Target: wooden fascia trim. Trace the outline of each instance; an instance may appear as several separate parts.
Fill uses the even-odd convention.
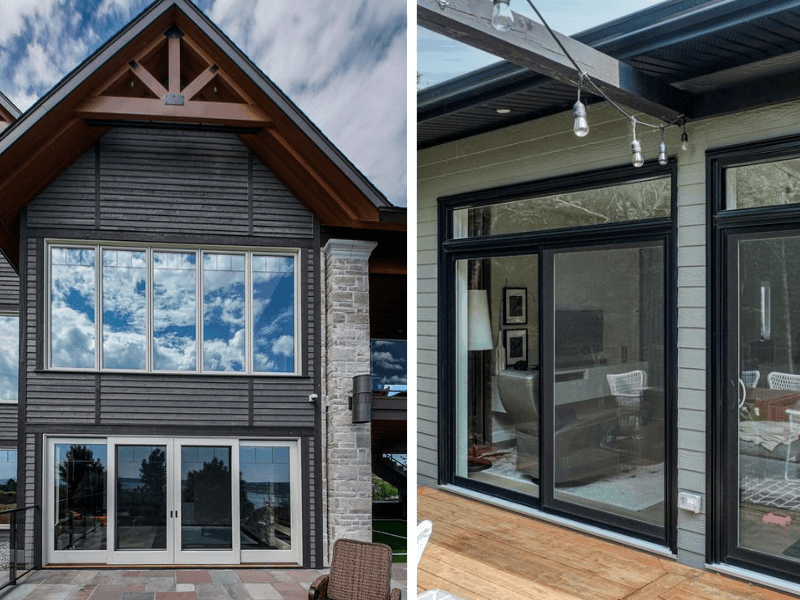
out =
[[[418,25],[489,53],[561,82],[577,87],[579,74],[544,26],[514,12],[514,23],[510,31],[496,31],[491,23],[493,4],[487,0],[449,0],[444,4],[438,0],[417,0]],[[679,90],[627,64],[567,36],[557,34],[561,42],[582,69],[612,100],[666,122],[670,122],[684,115],[688,96]]]
[[[75,116],[87,119],[109,119],[154,120],[182,122],[201,122],[239,126],[250,126],[271,127],[274,123],[257,107],[239,104],[215,102],[191,101],[182,106],[176,105],[166,105],[162,99],[111,97],[101,96],[88,99],[76,109]]]

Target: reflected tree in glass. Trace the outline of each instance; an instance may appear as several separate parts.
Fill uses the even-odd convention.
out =
[[[106,549],[106,526],[107,508],[106,485],[106,445],[56,445],[56,503],[55,550],[76,549]]]
[[[240,446],[240,525],[242,534],[241,543],[243,549],[291,549],[291,511],[289,447]]]
[[[184,446],[182,450],[181,513],[182,535],[182,545],[183,549],[196,548],[211,548],[226,549],[232,547],[232,504],[230,458],[231,449],[227,447],[194,447]]]

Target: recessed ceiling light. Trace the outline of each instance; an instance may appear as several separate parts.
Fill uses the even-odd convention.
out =
[[[503,108],[498,108],[494,110],[497,114],[506,115],[504,114],[509,114],[511,111],[511,109]]]

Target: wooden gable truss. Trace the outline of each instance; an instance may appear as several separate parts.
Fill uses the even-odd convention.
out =
[[[19,216],[23,208],[85,152],[91,148],[113,127],[128,122],[161,124],[170,123],[189,127],[228,128],[309,210],[324,227],[405,231],[406,223],[388,222],[381,219],[381,210],[391,205],[264,74],[188,0],[161,0],[149,8],[67,77],[0,135],[0,247],[14,267],[19,265]]]

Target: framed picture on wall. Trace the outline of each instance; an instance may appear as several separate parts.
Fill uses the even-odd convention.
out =
[[[528,333],[527,329],[510,329],[504,331],[505,339],[506,359],[506,363],[509,368],[519,361],[528,361]]]
[[[504,325],[516,325],[527,324],[527,288],[521,288],[503,287],[504,316]]]

